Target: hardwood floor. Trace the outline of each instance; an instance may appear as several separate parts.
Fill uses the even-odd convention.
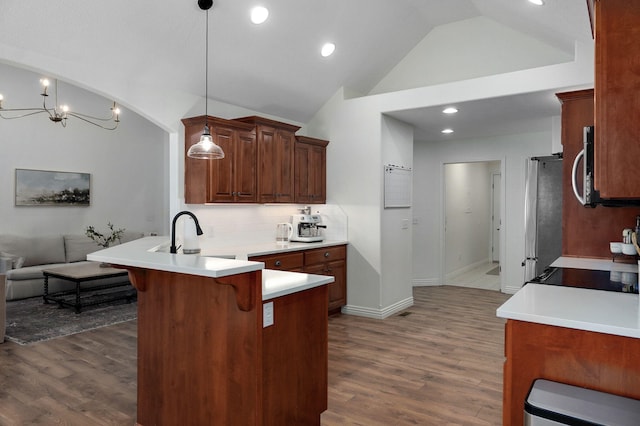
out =
[[[419,287],[414,289],[415,305],[403,313],[381,321],[346,315],[331,317],[329,321],[329,408],[322,416],[322,425],[499,425],[501,421],[503,346],[503,320],[495,317],[495,309],[510,296],[498,292],[478,289],[444,286],[440,287]],[[0,425],[131,425],[135,423],[136,399],[136,321],[120,324],[27,346],[6,342],[0,346]]]

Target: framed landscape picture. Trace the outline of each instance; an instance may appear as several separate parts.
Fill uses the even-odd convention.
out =
[[[22,169],[15,169],[15,206],[90,206],[90,173],[83,173]]]

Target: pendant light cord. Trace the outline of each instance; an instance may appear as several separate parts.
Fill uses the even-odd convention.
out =
[[[205,67],[205,116],[208,117],[208,68],[209,38],[208,34],[209,26],[209,8],[206,11],[206,25],[205,56],[206,60]],[[205,123],[207,119],[205,119]]]

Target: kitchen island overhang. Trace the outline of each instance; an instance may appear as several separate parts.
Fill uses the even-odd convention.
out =
[[[217,424],[240,425],[320,424],[320,414],[327,409],[328,285],[334,277],[263,269],[263,263],[240,260],[149,251],[158,241],[158,237],[149,237],[89,254],[88,260],[105,262],[128,270],[133,283],[138,290],[138,407],[137,424]],[[272,304],[273,325],[264,326],[263,304]]]

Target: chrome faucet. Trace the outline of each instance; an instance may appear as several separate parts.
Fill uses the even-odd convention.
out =
[[[172,223],[171,234],[171,240],[170,253],[177,254],[177,248],[175,244],[175,232],[176,222],[179,217],[183,215],[188,215],[194,220],[196,228],[196,234],[202,236],[203,232],[200,226],[197,218],[192,212],[186,211],[182,211],[177,213],[173,219]]]

